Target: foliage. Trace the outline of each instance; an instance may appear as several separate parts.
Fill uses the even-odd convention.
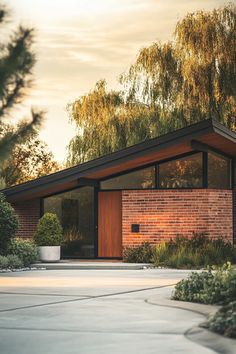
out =
[[[194,14],[188,14],[182,21],[177,24],[175,34],[177,55],[181,60],[180,70],[182,81],[182,87],[178,98],[185,115],[190,119],[192,115],[204,117],[215,117],[232,129],[236,130],[236,102],[235,98],[236,92],[236,87],[235,83],[236,79],[235,62],[236,9],[235,5],[229,5],[211,12],[207,12],[199,11]]]
[[[59,170],[59,165],[54,161],[53,154],[48,150],[48,146],[43,142],[39,139],[38,134],[34,133],[27,140],[15,145],[15,146],[9,158],[1,165],[0,170],[1,175],[5,182],[7,187],[17,184],[21,183],[55,172]]]
[[[33,38],[33,30],[31,29],[20,26],[11,36],[8,42],[0,44],[0,128],[6,124],[5,120],[8,118],[10,112],[15,106],[21,102],[31,84],[32,69],[35,63],[35,56],[32,50]],[[33,131],[36,131],[41,124],[43,115],[43,112],[31,111],[32,119],[30,123],[22,120],[16,128],[12,127],[5,135],[0,138],[0,162],[2,163],[10,154],[12,148],[24,138],[28,137]],[[8,17],[8,12],[5,6],[1,2],[0,7],[0,24],[2,25],[8,23],[4,20]]]
[[[23,263],[21,259],[16,255],[9,254],[11,255],[7,255],[8,263],[8,268],[13,269],[21,268],[23,267]]]
[[[0,177],[0,190],[5,188],[6,187],[6,183],[3,177]]]
[[[11,240],[11,243],[8,249],[8,253],[14,255],[18,256],[18,257],[22,262],[24,266],[28,267],[38,259],[38,250],[36,246],[32,241],[33,240],[25,240],[17,238]]]
[[[51,213],[45,213],[41,218],[38,223],[34,237],[35,243],[39,246],[57,246],[61,245],[62,241],[62,228],[58,219],[56,215]]]
[[[14,269],[21,268],[23,267],[23,263],[19,257],[15,255],[8,255],[6,256],[0,256],[0,269]]]
[[[136,61],[121,78],[121,82],[125,84],[128,96],[131,100],[137,100],[141,96],[143,101],[152,106],[160,109],[160,117],[167,128],[172,130],[178,126],[184,126],[208,118],[216,118],[233,130],[236,130],[236,95],[235,46],[236,7],[232,3],[211,12],[198,11],[194,13],[187,14],[182,20],[177,23],[173,42],[161,44],[157,43],[141,50]]]
[[[72,165],[86,161],[128,146],[151,137],[151,129],[155,129],[155,121],[153,120],[152,111],[144,105],[137,105],[133,103],[125,102],[120,92],[114,91],[108,92],[106,88],[106,82],[103,80],[97,82],[95,88],[88,94],[68,106],[68,110],[72,121],[76,122],[77,128],[77,135],[69,142],[67,164]]]
[[[210,12],[199,11],[189,14],[182,20],[177,23],[174,37],[172,42],[162,44],[157,42],[148,47],[141,49],[134,64],[121,76],[120,81],[122,87],[120,91],[107,91],[104,80],[97,83],[94,90],[72,103],[68,108],[71,120],[76,123],[77,129],[76,135],[69,144],[67,162],[69,166],[112,152],[156,136],[161,135],[207,118],[215,118],[223,123],[231,129],[236,131],[236,74],[235,63],[236,49],[235,45],[236,9],[235,5],[230,4]]]
[[[6,269],[8,268],[8,264],[9,264],[7,256],[1,256],[0,254],[0,269]]]
[[[134,247],[130,247],[124,248],[123,254],[123,258],[125,262],[134,263],[148,263],[152,262],[153,254],[153,246],[151,246],[148,242],[144,242],[139,246]]]
[[[0,254],[5,255],[11,239],[12,238],[14,237],[17,231],[18,227],[18,219],[13,208],[12,207],[5,199],[4,195],[0,193]]]
[[[177,238],[168,242],[163,242],[156,246],[153,253],[153,263],[157,266],[167,266],[177,268],[198,268],[205,267],[208,265],[221,265],[227,261],[236,262],[236,250],[235,246],[229,243],[225,243],[223,239],[214,239],[216,240],[209,239],[203,234],[195,234],[192,238],[176,237]]]
[[[232,267],[230,263],[228,262],[218,269],[210,268],[206,271],[200,273],[194,272],[186,279],[181,280],[175,287],[174,293],[172,295],[172,299],[176,300],[196,302],[207,304],[226,304],[230,302],[235,300],[236,296],[236,270]]]
[[[228,304],[224,306],[219,310],[218,310],[216,314],[209,319],[206,323],[202,324],[201,323],[201,327],[204,327],[209,329],[210,330],[228,337],[235,338],[236,340],[236,301],[233,301]]]

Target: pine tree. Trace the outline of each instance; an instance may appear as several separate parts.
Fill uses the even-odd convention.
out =
[[[21,103],[26,94],[27,89],[31,86],[32,69],[35,63],[35,56],[32,50],[33,39],[34,35],[34,30],[20,26],[10,37],[7,43],[0,43],[0,128],[4,126],[9,118],[9,113],[20,103]],[[31,123],[23,120],[15,127],[12,126],[5,135],[0,138],[0,163],[6,159],[16,144],[33,132],[37,130],[41,124],[43,116],[43,112],[32,110],[31,111]],[[3,27],[9,15],[8,9],[1,3],[0,6],[0,25]]]

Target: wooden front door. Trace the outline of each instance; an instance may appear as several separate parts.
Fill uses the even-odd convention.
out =
[[[112,257],[116,258],[122,257],[122,204],[121,191],[107,192],[99,192],[98,195],[98,257]]]

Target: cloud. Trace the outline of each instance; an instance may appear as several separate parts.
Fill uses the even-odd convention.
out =
[[[38,1],[26,0],[9,0],[9,4],[15,11],[16,19],[22,18],[24,22],[37,27],[37,35],[35,47],[38,61],[35,70],[35,86],[25,104],[27,108],[32,104],[42,106],[48,109],[48,118],[47,127],[43,132],[58,158],[62,151],[62,147],[68,143],[68,138],[71,128],[68,124],[68,119],[65,109],[67,103],[92,89],[96,81],[105,77],[111,87],[118,87],[117,78],[119,74],[126,70],[135,59],[141,47],[147,46],[157,40],[166,41],[172,38],[176,22],[189,12],[202,9],[207,10],[224,5],[225,1],[219,0],[135,0],[62,0],[53,1],[43,0]],[[50,142],[50,135],[54,136],[53,124],[57,122],[58,133],[60,137],[57,142],[54,138]]]

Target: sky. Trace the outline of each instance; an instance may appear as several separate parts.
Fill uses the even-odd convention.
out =
[[[109,88],[118,88],[117,80],[120,74],[126,71],[134,61],[140,49],[151,44],[157,40],[163,42],[171,39],[173,34],[176,22],[184,17],[187,13],[199,10],[210,10],[225,5],[225,1],[215,0],[94,0],[4,0],[8,7],[12,10],[11,17],[13,25],[22,24],[36,29],[34,50],[37,57],[37,62],[34,69],[34,81],[33,86],[25,100],[14,112],[14,118],[27,117],[31,107],[37,107],[46,111],[46,119],[39,136],[46,142],[58,161],[64,162],[66,154],[66,147],[71,139],[75,134],[75,126],[69,122],[69,116],[66,109],[67,105],[92,89],[97,81],[106,78]]]

